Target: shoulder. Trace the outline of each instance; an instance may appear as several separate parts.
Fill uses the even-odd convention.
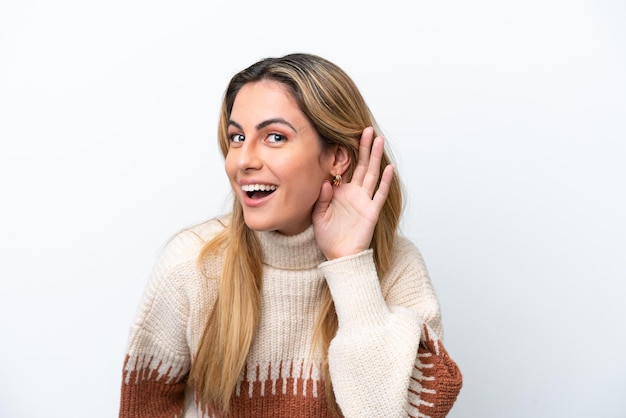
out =
[[[230,219],[227,215],[210,219],[201,223],[182,229],[171,237],[165,244],[161,250],[158,259],[158,264],[163,268],[167,270],[179,265],[191,262],[195,263],[203,247],[225,229]]]
[[[195,242],[205,244],[211,240],[226,228],[230,221],[230,216],[224,215],[225,216],[216,217],[186,228],[182,230],[172,238],[181,241],[184,242]]]
[[[223,216],[210,219],[198,224],[182,229],[171,237],[166,243],[164,247],[165,251],[174,253],[179,252],[185,252],[202,247],[209,242],[225,229],[229,221],[229,216]]]
[[[401,306],[411,309],[415,309],[423,319],[441,335],[440,312],[440,306],[425,263],[421,253],[417,246],[407,237],[398,235],[394,244],[391,267],[381,280],[381,288],[385,298],[389,304]]]
[[[401,270],[404,274],[413,273],[419,276],[428,278],[428,272],[422,255],[415,243],[405,236],[399,234],[396,237],[394,244],[392,256],[392,265],[391,270]]]

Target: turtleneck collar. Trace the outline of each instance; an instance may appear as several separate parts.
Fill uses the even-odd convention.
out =
[[[312,224],[302,233],[290,236],[284,235],[274,231],[266,232],[255,232],[261,246],[263,257],[263,263],[274,268],[292,270],[308,269],[316,267],[323,262],[327,260],[317,245]]]

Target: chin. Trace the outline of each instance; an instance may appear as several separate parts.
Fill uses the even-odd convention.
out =
[[[276,226],[264,219],[260,219],[256,218],[251,219],[244,216],[244,220],[247,227],[253,231],[262,232],[270,231],[278,229]]]

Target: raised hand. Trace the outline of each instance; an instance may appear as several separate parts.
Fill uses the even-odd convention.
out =
[[[358,159],[351,181],[334,187],[327,181],[323,183],[319,197],[313,209],[312,220],[316,239],[318,245],[328,260],[359,253],[370,247],[374,229],[388,193],[393,174],[394,166],[388,165],[384,169],[378,189],[375,189],[379,179],[380,168],[384,147],[384,137],[373,138],[373,128],[369,127],[363,130],[361,137]]]

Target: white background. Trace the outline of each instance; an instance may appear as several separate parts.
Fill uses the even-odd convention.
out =
[[[317,53],[339,64],[354,78],[388,137],[409,196],[402,230],[417,243],[424,255],[442,305],[448,350],[464,372],[464,387],[450,417],[626,417],[626,144],[626,3],[619,1],[416,1],[317,1],[308,3],[264,1],[34,1],[0,0],[0,417],[116,417],[127,332],[155,257],[164,242],[180,229],[229,209],[228,187],[216,145],[217,112],[224,88],[232,74],[261,58],[299,51]]]

